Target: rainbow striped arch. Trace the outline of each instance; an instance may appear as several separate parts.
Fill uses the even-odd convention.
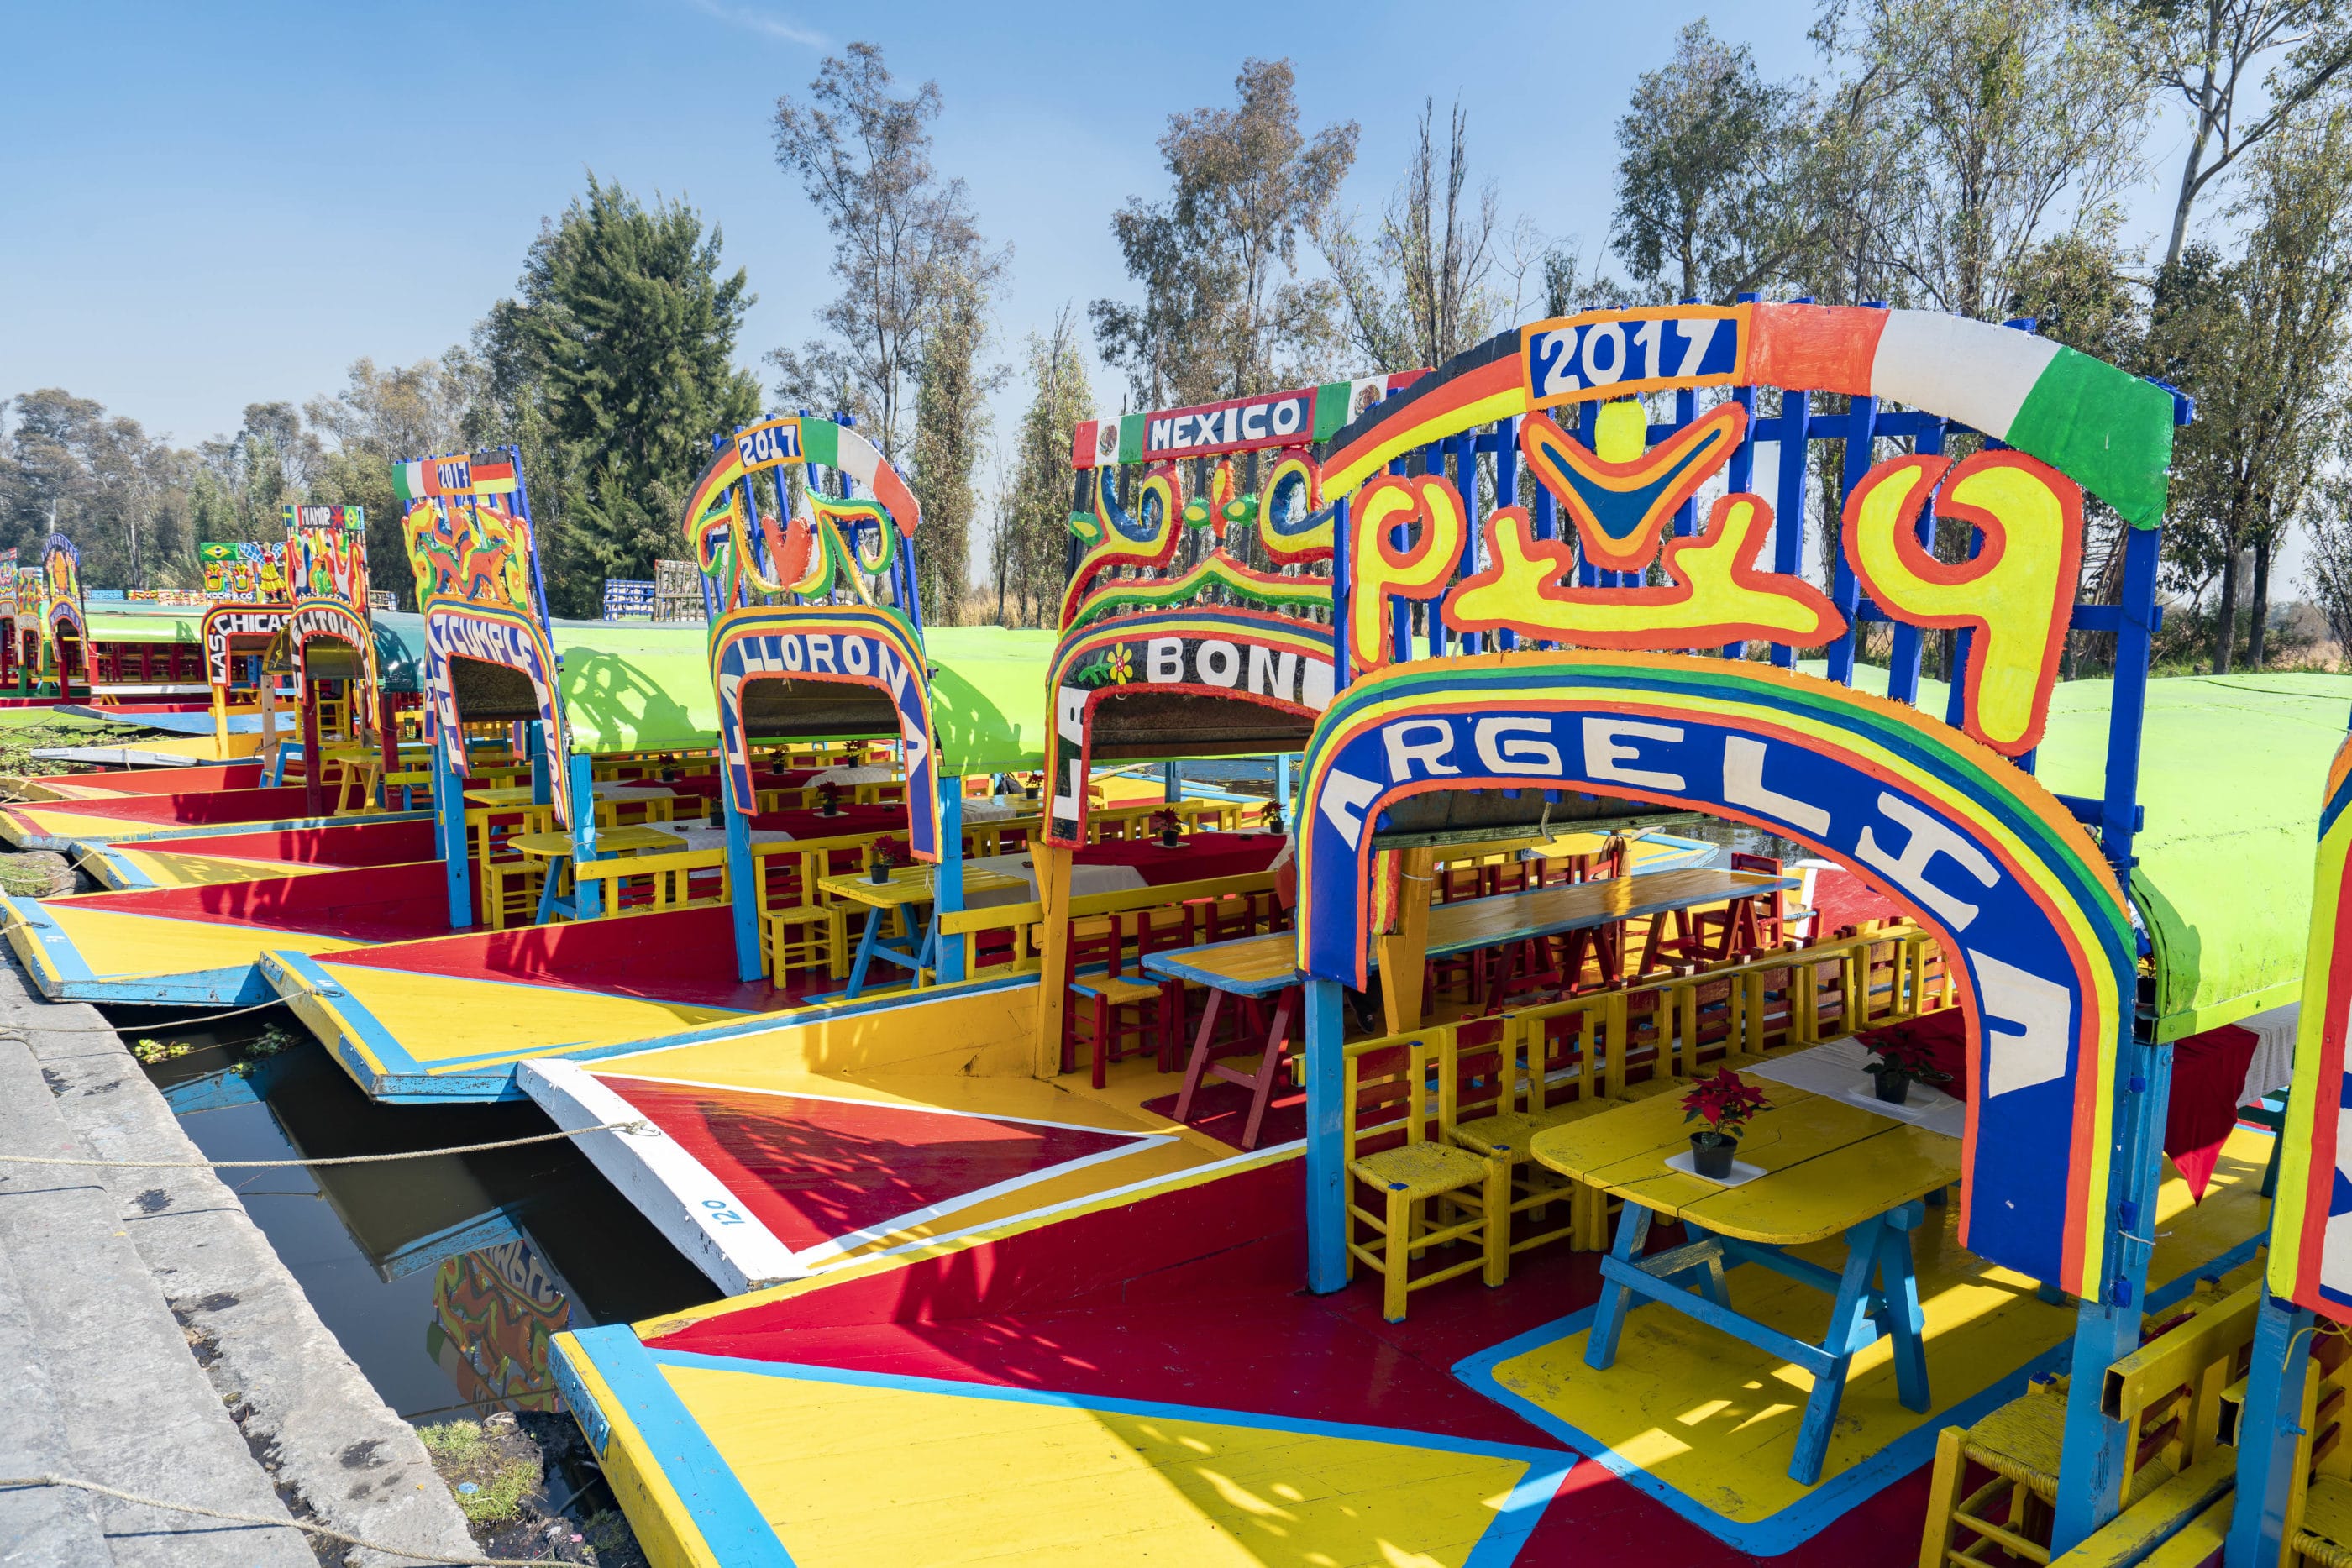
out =
[[[1055,718],[1046,738],[1045,768],[1053,786],[1045,826],[1046,842],[1072,848],[1084,846],[1094,723],[1103,699],[1125,693],[1145,692],[1251,702],[1313,721],[1332,700],[1334,669],[1328,628],[1262,612],[1188,607],[1128,615],[1061,640],[1047,681]]]
[[[426,599],[422,608],[425,646],[425,685],[432,705],[436,734],[447,767],[460,779],[467,772],[467,739],[460,726],[450,662],[459,657],[521,672],[531,683],[551,758],[569,759],[570,750],[560,692],[559,665],[543,620],[501,606],[437,596]],[[572,822],[568,765],[549,768],[554,816],[567,829]]]
[[[2270,1292],[2338,1322],[2352,1322],[2352,1184],[2342,1168],[2352,1142],[2352,1082],[2346,1073],[2347,1009],[2352,1009],[2352,737],[2347,737],[2332,759],[2319,825],[2306,961],[2286,1121],[2281,1134],[2281,1158],[2267,1270]]]
[[[743,687],[761,678],[827,681],[865,686],[886,694],[896,711],[905,758],[909,851],[916,860],[937,862],[941,841],[936,748],[927,663],[908,622],[890,610],[823,606],[752,606],[729,612],[712,624],[710,650],[722,750],[737,810],[755,811],[757,794],[750,766],[743,716]]]
[[[1971,1038],[1961,1240],[1977,1254],[2086,1298],[2103,1295],[2114,1081],[2137,969],[2131,926],[2113,875],[2087,834],[2043,788],[1987,747],[1905,706],[1750,663],[1566,651],[1428,659],[1390,667],[1342,692],[1318,723],[1307,750],[1300,820],[1300,965],[1310,976],[1361,988],[1367,980],[1368,880],[1378,819],[1398,800],[1431,790],[1476,789],[1596,792],[1742,821],[1808,845],[1897,901],[1965,964]]]
[[[2163,514],[2174,424],[2173,397],[2160,387],[2033,334],[1937,312],[1744,302],[1731,307],[1680,306],[1594,312],[1513,329],[1457,357],[1403,393],[1369,410],[1336,435],[1322,469],[1326,495],[1347,496],[1391,459],[1465,428],[1566,403],[1681,388],[1772,386],[1872,396],[1937,410],[2047,463],[2107,502],[2136,528],[2155,528]]]

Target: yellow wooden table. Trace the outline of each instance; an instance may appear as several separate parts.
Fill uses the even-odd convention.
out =
[[[919,982],[922,972],[935,967],[938,942],[937,866],[919,863],[893,869],[887,881],[876,883],[867,873],[819,878],[817,887],[835,896],[864,904],[875,912],[866,918],[843,998],[854,999],[862,990],[871,962],[877,957],[912,971]],[[934,906],[919,942],[910,946],[896,946],[880,936],[888,913],[921,905]],[[964,868],[963,895],[1011,887],[1026,893],[1026,883],[997,873]],[[910,936],[917,920],[911,914],[908,917]]]
[[[1925,1219],[1924,1199],[1958,1179],[1960,1144],[1949,1136],[1875,1113],[1853,1103],[1772,1082],[1771,1107],[1752,1120],[1740,1141],[1731,1186],[1668,1168],[1668,1157],[1688,1155],[1690,1132],[1677,1094],[1636,1101],[1535,1134],[1529,1148],[1534,1161],[1624,1201],[1614,1242],[1601,1264],[1604,1287],[1590,1329],[1586,1363],[1605,1371],[1613,1362],[1623,1321],[1635,1298],[1671,1308],[1802,1366],[1814,1379],[1788,1474],[1805,1486],[1818,1481],[1852,1356],[1884,1334],[1892,1338],[1899,1398],[1912,1411],[1929,1409],[1928,1382],[1909,1233]],[[1808,1343],[1738,1312],[1730,1304],[1725,1265],[1749,1261],[1832,1295],[1828,1328],[1819,1343]],[[1787,1249],[1842,1235],[1848,1253],[1840,1273],[1792,1255]],[[1687,1242],[1664,1253],[1643,1256],[1651,1222],[1658,1217],[1685,1224]]]
[[[548,864],[536,918],[543,925],[557,913],[575,913],[556,892],[564,863],[569,861],[575,848],[572,834],[561,831],[547,831],[518,835],[507,841],[505,847],[528,859],[547,861]],[[600,855],[627,855],[678,850],[681,842],[674,834],[638,824],[599,831],[595,843]]]

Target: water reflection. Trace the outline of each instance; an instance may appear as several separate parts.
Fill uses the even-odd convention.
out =
[[[222,1173],[345,1349],[388,1404],[407,1418],[449,1412],[559,1409],[549,1363],[551,1336],[564,1330],[652,1316],[714,1298],[717,1291],[567,1143],[378,1165]],[[444,1147],[545,1133],[551,1124],[530,1104],[389,1106],[373,1103],[298,1025],[274,1011],[227,1020],[215,1029],[145,1031],[186,1052],[148,1065],[199,1149],[214,1159],[317,1158]],[[296,1040],[268,1055],[253,1055],[257,1040]]]

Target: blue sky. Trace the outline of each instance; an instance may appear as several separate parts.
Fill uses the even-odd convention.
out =
[[[0,108],[0,393],[58,384],[187,443],[234,428],[246,402],[330,392],[358,356],[404,363],[457,342],[514,279],[541,218],[562,211],[591,168],[640,193],[684,194],[724,230],[728,262],[746,267],[758,296],[740,358],[809,335],[813,310],[831,291],[828,235],[771,152],[774,99],[804,87],[823,53],[854,37],[880,42],[903,85],[936,78],[945,97],[935,162],[968,181],[983,232],[1015,251],[997,317],[1000,354],[1065,304],[1128,291],[1107,216],[1129,194],[1158,195],[1165,183],[1154,145],[1170,110],[1230,100],[1236,63],[1250,52],[1295,60],[1306,123],[1357,119],[1364,137],[1345,204],[1373,213],[1397,180],[1423,95],[1466,104],[1476,173],[1500,182],[1503,211],[1597,251],[1612,204],[1612,129],[1635,75],[1661,62],[1699,6],[1582,4],[1528,10],[1388,5],[1014,6],[891,5],[834,10],[761,0],[578,0],[563,5],[34,4],[0,0],[14,66]],[[1717,14],[1775,78],[1813,69],[1809,5],[1766,0]],[[2141,202],[2132,232],[2152,233],[2159,203]]]

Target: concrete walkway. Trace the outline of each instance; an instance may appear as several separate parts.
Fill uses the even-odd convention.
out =
[[[147,1496],[283,1520],[292,1515],[419,1552],[465,1557],[477,1551],[413,1430],[383,1403],[317,1317],[294,1280],[221,1179],[209,1170],[48,1168],[0,1165],[0,1475],[63,1472]],[[45,1003],[12,965],[0,970],[0,1152],[119,1160],[203,1158],[116,1034],[90,1007]],[[300,1531],[208,1521],[56,1489],[0,1490],[0,1568],[313,1568],[321,1562],[387,1566],[415,1559],[311,1546]]]

